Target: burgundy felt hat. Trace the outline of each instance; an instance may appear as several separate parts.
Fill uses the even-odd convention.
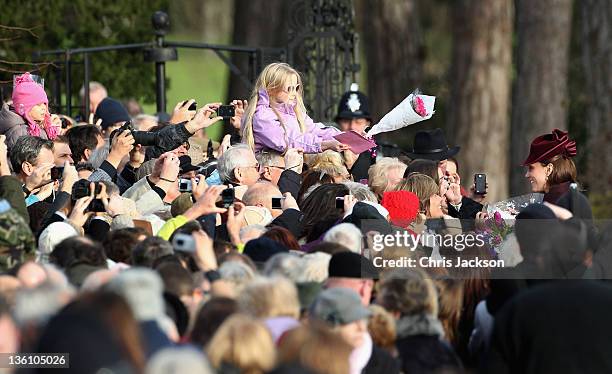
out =
[[[558,129],[554,129],[551,134],[542,135],[534,139],[531,144],[529,156],[527,158],[522,164],[524,166],[543,161],[548,160],[557,155],[563,155],[570,158],[575,156],[577,152],[576,147],[576,142],[570,139],[567,132]]]

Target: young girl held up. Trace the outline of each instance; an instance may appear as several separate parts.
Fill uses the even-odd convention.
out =
[[[339,134],[339,130],[333,127],[326,127],[321,123],[315,123],[307,114],[302,98],[303,88],[299,73],[286,63],[273,63],[266,66],[257,79],[255,86],[243,118],[242,129],[243,142],[249,145],[256,153],[268,149],[284,153],[290,148],[302,149],[306,153],[318,153],[330,149],[339,152],[350,148],[346,145],[339,142],[332,137]]]

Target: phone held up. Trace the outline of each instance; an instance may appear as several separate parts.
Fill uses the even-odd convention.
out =
[[[233,205],[235,197],[235,193],[234,188],[230,187],[225,189],[224,189],[221,194],[221,199],[222,207],[227,209],[228,208]]]
[[[486,194],[486,174],[480,173],[478,173],[474,175],[474,183],[475,189],[474,193],[477,194],[482,195]]]
[[[272,209],[282,209],[282,202],[285,197],[272,197]]]
[[[233,105],[222,105],[218,108],[217,112],[218,116],[222,117],[225,119],[227,119],[235,116],[235,106]]]
[[[194,101],[189,107],[188,109],[189,111],[193,111],[197,110],[197,102]],[[184,100],[182,106],[183,107],[187,104],[189,100]]]

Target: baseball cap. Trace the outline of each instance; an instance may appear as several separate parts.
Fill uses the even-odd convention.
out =
[[[348,324],[352,322],[368,318],[371,314],[371,311],[362,305],[361,299],[357,293],[353,290],[348,288],[334,287],[321,292],[310,307],[309,313],[311,317],[325,322],[335,326]]]

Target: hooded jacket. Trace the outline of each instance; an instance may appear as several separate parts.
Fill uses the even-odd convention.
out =
[[[255,147],[255,152],[257,153],[265,149],[271,149],[283,153],[288,148],[302,148],[305,153],[321,153],[321,142],[326,141],[333,140],[333,136],[341,132],[333,127],[326,127],[321,123],[316,123],[306,114],[304,114],[305,131],[302,133],[295,113],[294,106],[287,104],[282,104],[275,108],[278,112],[282,120],[283,124],[281,124],[274,110],[271,108],[269,96],[265,90],[260,90],[256,110],[253,116],[252,122]]]
[[[9,152],[15,144],[18,138],[29,135],[28,130],[28,126],[23,118],[11,109],[8,104],[4,103],[0,112],[0,135],[6,135],[6,144]],[[44,129],[42,129],[39,136],[44,139],[49,139]]]

